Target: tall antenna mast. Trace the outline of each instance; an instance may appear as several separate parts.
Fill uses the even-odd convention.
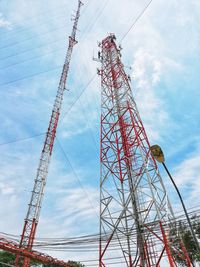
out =
[[[80,0],[78,0],[78,6],[74,20],[72,32],[69,38],[69,42],[67,51],[58,88],[50,120],[44,144],[41,155],[33,189],[24,225],[20,243],[20,247],[23,247],[30,251],[32,250],[34,240],[39,219],[39,218],[46,181],[51,157],[59,119],[61,107],[62,105],[64,92],[66,87],[66,83],[68,75],[69,66],[73,50],[74,45],[77,43],[76,39],[76,35],[78,22],[80,15],[80,9],[83,4]],[[23,267],[28,267],[30,260],[29,258],[24,258]],[[16,261],[16,266],[19,266],[20,262],[20,256],[17,256]]]
[[[169,223],[174,222],[173,212],[167,196],[167,192],[160,175],[154,158],[151,152],[149,141],[134,99],[129,82],[129,78],[125,72],[121,59],[120,47],[116,45],[114,34],[110,34],[99,45],[101,49],[98,54],[98,58],[102,65],[99,71],[101,78],[101,154],[100,209],[100,231],[99,254],[99,267],[105,267],[110,266],[108,261],[111,256],[120,258],[119,265],[115,264],[115,266],[132,267],[155,267],[164,266],[164,261],[167,260],[170,267],[177,267],[176,256],[181,257],[187,267],[192,266],[187,252],[180,239],[180,247],[169,235]]]

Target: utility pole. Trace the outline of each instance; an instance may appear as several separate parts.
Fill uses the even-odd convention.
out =
[[[53,148],[58,123],[62,104],[64,92],[65,91],[68,74],[70,62],[73,50],[74,45],[77,43],[76,39],[76,35],[78,22],[80,15],[80,9],[83,4],[80,0],[78,0],[78,5],[71,35],[69,37],[69,42],[67,51],[59,84],[53,108],[49,124],[47,131],[45,140],[41,155],[32,193],[31,198],[29,205],[27,214],[25,220],[20,243],[20,247],[26,248],[30,252],[32,249],[34,240],[39,219],[42,202],[49,166]],[[23,267],[29,267],[30,259],[25,257],[23,261]],[[19,266],[22,258],[18,255],[15,262],[16,266]]]

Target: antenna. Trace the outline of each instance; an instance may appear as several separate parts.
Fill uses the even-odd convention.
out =
[[[32,193],[31,198],[26,216],[19,246],[24,248],[31,252],[34,240],[39,219],[42,202],[44,194],[44,190],[48,173],[49,166],[54,144],[55,137],[61,109],[63,98],[67,80],[69,67],[74,45],[77,43],[76,36],[77,27],[80,14],[80,9],[83,3],[79,0],[77,9],[71,34],[69,37],[69,42],[67,51],[57,92],[49,124],[47,131],[45,140],[41,155]],[[23,267],[29,267],[30,259],[25,257],[23,263]],[[15,262],[18,267],[22,259],[18,254]]]

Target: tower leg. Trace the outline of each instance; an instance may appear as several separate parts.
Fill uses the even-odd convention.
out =
[[[185,260],[186,260],[187,267],[193,267],[193,264],[192,264],[189,256],[187,251],[183,242],[181,240],[181,247],[185,256]]]
[[[171,252],[168,241],[166,234],[163,227],[162,223],[160,221],[160,226],[162,234],[165,247],[168,259],[170,266],[171,267],[175,267],[172,254],[171,253]]]

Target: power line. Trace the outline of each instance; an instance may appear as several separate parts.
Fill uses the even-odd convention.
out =
[[[11,30],[11,31],[4,34],[3,35],[3,36],[1,34],[1,38],[2,37],[5,35],[9,34],[10,33],[12,34],[12,38],[13,40],[13,35],[15,35],[22,32],[27,31],[28,31],[33,28],[37,26],[35,25],[38,25],[39,22],[40,26],[52,22],[52,20],[60,18],[63,18],[67,16],[63,14],[61,15],[57,15],[57,12],[55,17],[51,16],[51,20],[41,21],[37,21],[37,24],[32,26],[30,27],[25,28],[18,30],[14,30],[16,31]],[[9,38],[9,36],[6,36],[6,38]],[[6,41],[8,41],[7,39]]]
[[[11,81],[5,82],[0,84],[0,86],[3,86],[11,84],[17,82],[31,78],[41,74],[49,72],[60,68],[62,66],[59,66],[55,67],[51,69],[38,72],[34,74],[28,75],[24,77],[16,79]],[[38,58],[40,57],[33,57],[33,58],[22,61],[24,62]],[[11,65],[16,65],[20,63],[13,63],[15,64],[10,64],[9,66],[3,67],[5,68],[13,66]],[[51,51],[47,53],[46,54],[50,54],[56,51],[54,50],[55,51]],[[43,57],[45,54],[42,55]]]
[[[86,125],[87,125],[91,135],[91,138],[93,142],[96,149],[96,152],[99,153],[98,145],[94,136],[94,134],[92,130],[92,125],[90,116],[87,116],[86,112],[84,108],[84,105],[81,105],[82,109],[82,114],[85,118]]]
[[[39,244],[34,247],[39,247],[43,250],[48,251],[55,251],[77,253],[90,252],[98,252],[98,248],[99,234],[93,235],[84,236],[72,238],[67,238],[68,241],[64,243],[65,242],[60,242],[61,247],[56,248],[55,246],[59,246],[59,243],[50,243]],[[86,266],[96,266],[95,262],[98,262],[98,259],[82,259],[84,260],[79,260],[79,262],[84,263],[92,263]],[[107,259],[107,258],[104,260],[109,261],[107,264],[116,264],[118,263],[114,260],[124,259],[124,257],[120,256],[121,257],[116,256]],[[181,220],[182,223],[186,222],[186,220],[180,218],[185,217],[184,214],[181,215],[175,218],[175,222],[178,222],[177,219]],[[118,250],[118,246],[117,248],[115,244],[109,251],[113,251],[117,252]],[[124,237],[121,236],[122,242],[126,239],[125,235]],[[167,229],[170,230],[170,224],[169,224]],[[109,238],[109,234],[108,236],[102,237],[103,238]],[[155,232],[155,234],[159,234],[159,232]],[[194,214],[198,211],[193,211]],[[133,231],[133,236],[135,236],[135,234]],[[198,220],[200,216],[200,215],[198,215]],[[152,240],[153,243],[156,240]],[[66,247],[68,244],[69,248]],[[166,221],[166,225],[168,224]],[[10,235],[8,236],[12,236],[14,235]],[[50,239],[46,239],[44,240],[48,240]],[[135,256],[137,257],[137,253]],[[192,216],[192,211],[191,214]]]
[[[124,35],[120,41],[122,41],[131,29],[136,23],[140,18],[149,6],[153,0],[151,0],[139,15],[135,20],[131,26],[128,30]],[[91,23],[87,24],[90,26],[90,25],[93,26],[88,28],[91,29],[94,25],[98,19],[101,15],[107,5],[109,1],[110,0],[107,0],[104,4],[98,15],[95,18],[95,19],[92,24]],[[21,53],[13,54],[0,59],[1,60],[7,59],[7,58],[21,54],[40,48],[46,45],[47,44],[39,46],[36,48],[26,50]],[[23,42],[32,39],[39,36],[43,36],[44,35],[52,32],[58,29],[65,27],[64,25],[53,30],[28,38],[24,40],[21,41]],[[8,68],[6,67],[11,67],[14,65],[20,64],[33,59],[33,61],[36,57],[32,57],[31,59],[24,60],[20,62],[8,65],[0,69]],[[63,49],[59,49],[59,50],[54,50],[40,56],[36,56],[38,57],[37,58],[45,56],[46,54],[50,54],[56,52],[60,50],[61,51]],[[14,45],[20,43],[19,41],[18,43],[14,43],[0,48],[5,48],[11,45]],[[85,30],[83,30],[83,33],[80,38],[81,40],[85,32]],[[57,39],[56,41],[52,41],[51,43],[55,43],[59,41]],[[89,27],[87,26],[87,27],[85,29]],[[6,84],[1,84],[4,85]]]
[[[107,0],[107,1],[100,11],[100,13],[96,16],[94,21],[88,23],[88,24],[84,30],[83,31],[82,35],[80,36],[80,40],[83,40],[84,38],[85,32],[89,25],[89,30],[91,30],[95,24],[97,20],[101,15],[107,4],[108,4],[109,0]],[[59,40],[55,40],[51,42],[48,42],[48,44],[41,45],[35,48],[29,49],[26,50],[18,53],[9,55],[2,58],[0,58],[0,60],[4,60],[14,56],[22,54],[27,52],[30,51],[37,49],[50,44],[59,42],[61,39]],[[23,42],[37,37],[42,36],[45,34],[50,33],[56,30],[52,30],[46,33],[39,34],[33,37],[29,37],[28,39],[24,40],[20,41],[22,42],[15,43],[2,47],[3,48],[9,47],[11,45],[20,44],[18,43],[23,43]],[[53,50],[51,53],[58,51],[58,50]],[[41,56],[41,57],[45,56],[44,52]],[[65,27],[66,26],[61,26],[61,28]],[[13,65],[11,64],[10,64],[9,67]],[[91,28],[90,26],[91,24]],[[1,50],[1,46],[0,48]],[[62,49],[58,49],[60,50]],[[15,63],[14,65],[16,65]]]
[[[62,66],[59,66],[52,69],[38,72],[34,74],[28,75],[24,77],[10,81],[6,82],[0,84],[0,86],[4,86],[28,79],[44,73],[46,73],[60,68]],[[59,50],[54,50],[44,54],[43,54],[40,56],[33,57],[26,60],[24,60],[18,63],[18,62],[9,65],[4,67],[0,68],[0,70],[3,69],[17,65],[21,63],[28,62],[26,61],[34,60],[41,57],[45,56],[47,54],[51,54],[58,51]],[[90,26],[90,31],[94,25],[99,17],[100,17],[102,13],[109,1],[110,0],[107,0],[100,11],[100,12],[96,17],[95,21],[93,23],[91,28]],[[28,49],[21,53],[24,53],[28,51],[30,51],[33,49]],[[5,59],[10,57],[12,56],[10,56],[2,58]],[[83,39],[83,35],[85,34],[82,34],[81,39]],[[27,39],[31,40],[33,37]],[[63,49],[59,49],[60,51]],[[95,146],[97,147],[96,143]],[[51,42],[54,43],[54,42],[55,41]],[[52,32],[51,30],[50,32]],[[39,47],[41,47],[40,45]],[[19,52],[18,54],[20,54]],[[13,56],[15,56],[14,54]]]
[[[56,66],[50,69],[42,71],[37,72],[23,77],[13,80],[5,82],[0,84],[0,88],[2,86],[7,86],[7,85],[15,83],[21,81],[34,77],[38,75],[39,75],[53,71],[58,69],[62,67],[62,65],[57,65],[59,66]],[[35,56],[37,57],[33,57],[32,59],[29,60],[32,60],[40,57]],[[45,53],[47,54],[51,54],[52,52],[56,52],[54,51],[56,50],[52,51],[48,53]],[[27,61],[30,59],[25,60]],[[43,55],[42,56],[46,55],[45,54]],[[11,66],[10,64],[9,68]]]
[[[114,265],[118,264],[127,263],[124,261],[117,261],[119,262],[115,262],[107,263],[110,265]],[[95,267],[98,265],[94,264],[88,264],[90,265],[87,264],[88,267]]]
[[[53,10],[48,10],[48,13],[47,11],[43,12],[40,13],[35,16],[30,17],[26,19],[22,20],[19,22],[20,24],[24,23],[28,21],[34,20],[41,16],[43,19],[44,15],[44,14],[48,14],[49,17],[50,15],[52,19],[52,14],[49,13],[52,11],[56,14],[57,14],[58,10],[52,9]],[[12,29],[9,32],[7,31],[1,34],[1,38],[2,37],[10,33],[11,34],[13,35],[13,32],[16,33],[16,31]],[[67,6],[65,5],[59,5],[65,7]],[[61,8],[62,10],[63,12],[63,8]],[[38,19],[37,22],[38,24]],[[11,23],[12,25],[12,20]],[[18,31],[17,32],[18,34]]]
[[[47,46],[47,45],[60,42],[60,41],[64,39],[62,37],[61,39],[57,39],[47,43],[40,45],[36,47],[27,49],[17,53],[13,54],[0,58],[0,60],[4,60],[9,58],[18,56],[19,55],[24,54],[31,51],[39,49],[39,48]],[[41,56],[45,55],[46,54],[42,54]],[[55,51],[56,50],[52,51],[55,52]]]
[[[89,81],[80,93],[76,99],[70,106],[66,112],[65,112],[63,116],[60,120],[60,124],[61,124],[65,117],[69,112],[72,108],[77,102],[89,86],[92,82],[96,76],[97,74],[95,73],[91,78]]]
[[[64,114],[62,118],[60,120],[60,125],[64,119],[69,112],[72,108],[77,102],[89,86],[92,82],[96,76],[96,72],[91,78],[89,81],[78,96],[75,100],[70,106]],[[36,134],[28,137],[24,137],[20,138],[5,142],[1,143],[0,142],[0,146],[1,146],[13,143],[24,141],[40,136],[47,134],[45,133],[39,133],[41,134]]]
[[[79,177],[72,165],[66,153],[57,137],[56,138],[57,142],[64,156],[72,171],[73,172],[75,177],[76,177],[79,184],[88,200],[88,201],[90,204],[94,212],[98,219],[98,214],[97,214],[95,209],[85,189],[84,188],[84,187],[80,179],[79,178]]]
[[[1,67],[0,70],[5,70],[7,68],[12,67],[17,65],[22,64],[29,61],[40,59],[42,57],[44,57],[53,53],[61,52],[63,49],[58,49],[60,50],[56,50],[50,51],[47,53],[40,55],[36,56],[23,60],[19,62],[17,62]]]
[[[0,49],[2,49],[12,46],[16,45],[20,43],[22,43],[26,41],[30,40],[34,38],[38,38],[37,37],[45,35],[54,31],[57,31],[58,29],[66,27],[66,25],[62,26],[61,26],[50,31],[45,32],[41,34],[38,34],[34,36],[32,36],[21,41],[16,43],[17,42],[9,44],[5,46],[0,47]],[[62,15],[61,16],[57,16],[54,18],[64,17],[66,16]],[[86,10],[89,5],[85,7],[84,11]],[[51,21],[52,23],[52,20],[48,21],[44,23],[47,23]],[[34,27],[30,27],[29,29],[32,28]]]
[[[50,31],[49,31],[39,34],[29,37],[24,40],[22,40],[19,42],[12,43],[5,46],[0,47],[0,49],[3,49],[8,47],[13,46],[17,44],[22,43],[24,42],[32,39],[35,38],[45,35],[52,32],[56,31],[61,28],[63,28],[67,25],[62,26],[64,25],[61,26]],[[0,60],[7,59],[9,56],[8,57],[0,58]],[[64,15],[62,16],[58,16],[58,18],[60,17],[64,17]],[[85,7],[85,8],[86,9],[88,6]],[[20,54],[22,53],[18,53],[16,54]],[[48,22],[49,21],[45,22],[48,23]],[[55,41],[58,42],[58,41],[59,40]],[[40,48],[39,46],[38,48]],[[89,24],[90,26],[90,23]],[[82,39],[82,36],[81,37]]]
[[[131,25],[127,31],[122,37],[120,41],[120,43],[121,43],[131,30],[135,25],[137,22],[142,16],[148,8],[152,2],[154,0],[150,0],[147,5],[146,5],[142,11],[136,18]]]
[[[81,40],[87,29],[87,31],[88,31],[92,29],[96,23],[99,18],[102,14],[107,5],[110,0],[106,0],[102,6],[102,8],[99,8],[99,12],[95,17],[94,15],[94,20],[93,20],[87,25],[83,31],[82,35],[80,36],[80,40]]]
[[[88,8],[92,1],[90,0],[90,1],[86,6],[85,0],[84,3],[84,7],[82,13],[82,17],[85,12],[87,8]]]
[[[54,68],[42,71],[29,75],[23,77],[10,81],[3,83],[0,84],[0,86],[3,86],[18,82],[24,80],[34,77],[38,75],[39,75],[53,71],[54,71],[61,68],[62,66],[60,65],[55,67]]]
[[[13,140],[2,143],[0,143],[0,147],[1,146],[13,143],[24,141],[35,138],[39,136],[42,136],[46,134],[44,133],[40,133],[42,134],[36,134],[28,137],[22,138],[20,138]]]
[[[17,45],[17,44],[25,42],[31,40],[35,38],[38,38],[40,36],[46,35],[51,33],[55,31],[59,31],[58,30],[66,27],[66,25],[63,26],[62,24],[62,26],[55,28],[52,30],[45,32],[44,33],[29,37],[19,42],[17,42],[3,46],[0,47],[0,50],[3,49],[13,46]]]
[[[72,237],[58,237],[52,238],[38,237],[36,240],[35,244],[40,246],[53,245],[57,245],[55,246],[61,245],[65,245],[78,244],[87,243],[92,241],[97,242],[95,241],[99,240],[100,234],[98,233],[93,233],[95,234],[84,235]],[[187,224],[187,221],[183,212],[183,211],[176,212],[181,214],[177,216],[172,220],[170,219],[164,223],[165,227],[168,224],[170,228],[170,223],[176,223],[180,221]],[[192,207],[187,210],[192,210],[189,212],[191,219],[194,215],[198,216],[196,218],[200,219],[200,204]],[[9,234],[4,232],[0,232],[0,234],[13,240],[13,238],[18,239],[20,238],[20,236],[15,234]],[[109,237],[109,233],[103,237],[105,238]]]

